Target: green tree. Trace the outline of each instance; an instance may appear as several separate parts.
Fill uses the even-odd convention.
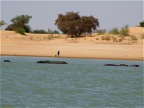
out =
[[[144,27],[144,21],[143,21],[141,22],[140,23],[140,27]]]
[[[58,30],[54,30],[54,34],[60,34]]]
[[[0,27],[6,24],[2,19],[0,22]]]
[[[40,30],[34,30],[33,33],[38,34],[46,34],[48,33],[44,30],[42,29]]]
[[[32,17],[33,16],[25,15],[20,15],[18,16],[17,16],[11,19],[12,24],[8,25],[9,26],[5,29],[8,30],[16,30],[18,28],[22,28],[26,31],[24,32],[30,32],[31,29],[29,25],[28,26],[29,21]]]
[[[50,29],[49,28],[47,33],[50,34],[60,34],[59,31]]]
[[[61,14],[59,14],[57,19],[56,19],[55,23],[60,31],[61,31],[65,34],[70,34],[72,38],[73,37],[78,37],[83,33],[90,33],[93,31],[91,30],[96,30],[96,29],[99,25],[98,19],[97,19],[92,16],[82,16],[82,17],[77,13],[79,12],[66,12],[66,14],[65,15]]]

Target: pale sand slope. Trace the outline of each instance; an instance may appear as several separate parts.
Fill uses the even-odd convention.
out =
[[[54,35],[55,37],[54,39],[50,40],[52,39],[46,34],[28,34],[25,36],[21,36],[21,35],[11,31],[1,31],[1,50],[0,55],[9,55],[28,56],[39,56],[54,57],[59,49],[60,53],[61,51],[60,55],[61,57],[65,57],[84,58],[89,58],[108,59],[119,59],[138,60],[144,60],[144,52],[143,48],[144,44],[144,40],[140,39],[140,35],[142,32],[142,28],[138,27],[134,27],[136,28],[131,28],[130,31],[131,35],[136,35],[139,39],[137,43],[133,43],[126,41],[119,43],[115,43],[111,41],[104,41],[100,40],[100,39],[99,36],[89,37],[77,39],[66,38],[65,35],[58,35]],[[99,40],[96,40],[97,37]],[[57,37],[59,37],[60,38],[55,38]]]

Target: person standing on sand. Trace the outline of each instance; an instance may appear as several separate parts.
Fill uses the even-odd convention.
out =
[[[57,52],[58,58],[60,55],[60,51]]]

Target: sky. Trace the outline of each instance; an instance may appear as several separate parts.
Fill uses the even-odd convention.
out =
[[[99,1],[93,0],[78,0],[80,1],[74,0],[56,0],[50,1],[46,0],[42,1],[43,0],[21,0],[17,1],[11,0],[1,0],[0,4],[1,6],[1,10],[0,8],[1,15],[0,20],[3,20],[8,24],[4,26],[0,29],[6,29],[4,28],[12,22],[10,20],[18,15],[29,15],[33,17],[30,20],[29,24],[33,30],[39,29],[43,29],[47,31],[48,29],[57,30],[58,30],[56,24],[55,26],[55,21],[58,17],[58,14],[64,14],[67,12],[71,12],[71,11],[75,12],[79,12],[80,17],[81,16],[93,16],[99,20],[100,26],[98,29],[103,29],[110,30],[115,27],[119,28],[119,29],[127,25],[130,27],[138,26],[140,22],[144,21],[144,15],[143,17],[144,11],[144,7],[143,9],[144,1],[142,0],[120,0],[122,1],[115,0],[109,1],[111,0],[103,0]]]

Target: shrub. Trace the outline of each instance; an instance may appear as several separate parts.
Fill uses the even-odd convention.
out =
[[[111,37],[113,41],[114,42],[118,42],[117,38],[113,36]]]
[[[109,31],[110,34],[117,35],[119,34],[119,30],[117,28],[113,28],[113,29]]]
[[[55,30],[52,32],[55,34],[60,34],[59,31]]]
[[[144,38],[144,34],[143,32],[140,36],[143,40]]]
[[[136,36],[132,35],[131,34],[130,38],[132,42],[137,42],[137,40],[138,40]]]
[[[98,29],[100,30],[97,30],[96,34],[97,32],[97,35],[104,35],[106,32],[106,30]]]
[[[109,35],[106,35],[105,38],[105,40],[109,41],[111,38]]]
[[[122,36],[128,36],[129,34],[129,32],[128,25],[124,26],[122,29],[121,27],[120,34]]]
[[[22,28],[19,28],[15,29],[16,33],[18,33],[22,35],[25,35],[25,30]]]
[[[0,27],[6,24],[3,20],[0,20]]]
[[[117,41],[121,42],[125,39],[123,38],[121,38]]]
[[[51,33],[48,37],[48,40],[50,40],[54,39],[53,33],[52,35]]]
[[[143,21],[141,22],[140,23],[140,27],[144,27],[144,21]]]
[[[96,38],[96,40],[99,40],[99,38]]]
[[[60,38],[60,34],[56,36],[53,37],[56,38]]]
[[[34,30],[33,33],[38,34],[46,34],[46,31],[41,29],[42,30]]]
[[[101,36],[101,40],[105,40],[105,36]]]
[[[101,36],[101,40],[106,40],[108,41],[112,38],[108,35],[104,36]]]

